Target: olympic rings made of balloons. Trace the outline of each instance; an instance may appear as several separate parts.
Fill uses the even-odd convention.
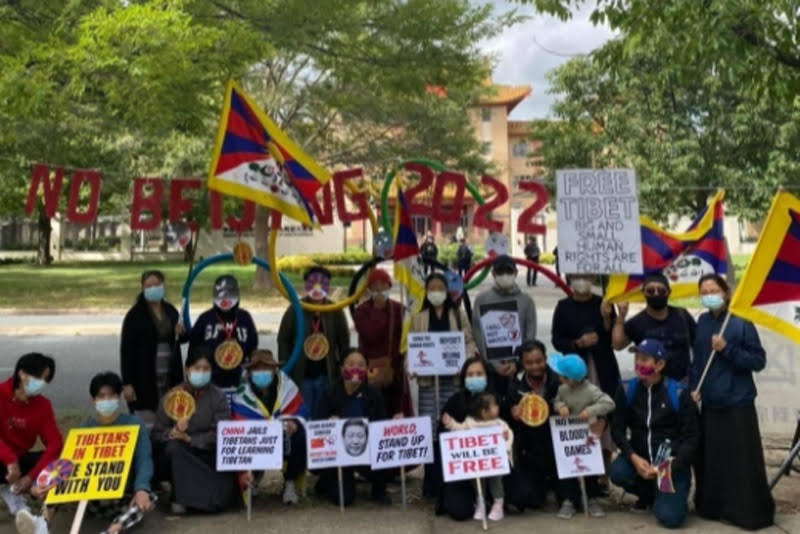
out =
[[[446,170],[445,166],[441,162],[430,159],[417,157],[406,160],[401,163],[394,168],[386,175],[381,193],[381,223],[385,232],[391,235],[392,231],[391,225],[389,220],[388,199],[388,195],[393,181],[398,171],[407,163],[419,163],[427,166],[438,172]],[[465,186],[477,204],[481,205],[485,202],[478,188],[466,179]],[[468,284],[465,278],[465,290],[472,289],[481,283],[490,272],[490,268],[486,268],[475,280]]]
[[[569,296],[573,294],[571,289],[562,279],[549,269],[539,264],[526,259],[516,258],[511,258],[515,263],[535,270],[541,273],[554,282],[555,285],[560,288]],[[477,271],[483,268],[490,267],[494,258],[486,258],[472,266],[466,274],[464,278],[465,282],[473,277]]]
[[[295,313],[296,331],[294,347],[288,361],[282,367],[283,372],[290,373],[300,359],[305,333],[305,319],[297,294],[291,282],[281,273],[279,278],[281,285],[288,293],[288,297],[292,304]],[[185,282],[181,291],[182,303],[182,312],[183,322],[187,330],[191,330],[190,303],[191,288],[196,277],[207,267],[213,264],[233,260],[233,253],[223,253],[205,259],[195,265]],[[272,272],[268,262],[258,256],[253,256],[250,262]]]

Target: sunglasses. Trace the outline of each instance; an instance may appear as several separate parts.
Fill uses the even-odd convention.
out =
[[[649,287],[644,290],[644,294],[647,296],[664,296],[668,295],[668,289],[663,287]]]

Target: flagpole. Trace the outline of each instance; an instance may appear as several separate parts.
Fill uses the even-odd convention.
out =
[[[703,372],[693,393],[698,393],[701,388],[712,363],[717,351],[713,349],[706,364]],[[718,335],[724,337],[724,333],[730,320],[731,314],[730,310],[728,310],[719,333]]]

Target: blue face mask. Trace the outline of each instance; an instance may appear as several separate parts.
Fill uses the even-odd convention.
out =
[[[487,380],[486,376],[473,376],[465,378],[465,385],[466,389],[472,393],[481,393],[486,389],[487,385]]]
[[[160,302],[164,297],[165,292],[163,284],[161,285],[147,287],[143,289],[144,298],[149,302]]]
[[[119,408],[120,402],[118,398],[114,398],[112,399],[104,399],[95,401],[95,408],[98,413],[102,416],[107,417],[117,412]]]
[[[251,374],[251,378],[254,385],[259,388],[266,388],[272,383],[273,379],[273,372],[269,370],[263,370],[261,371],[253,371]]]
[[[719,294],[709,294],[701,296],[701,304],[706,308],[712,311],[720,309],[724,305],[724,301],[723,297]]]
[[[27,396],[31,396],[38,395],[44,388],[46,384],[44,380],[34,377],[30,377],[28,381],[24,386],[24,391]]]
[[[193,387],[197,388],[201,388],[205,386],[210,382],[211,378],[211,371],[191,371],[188,378],[189,382]]]

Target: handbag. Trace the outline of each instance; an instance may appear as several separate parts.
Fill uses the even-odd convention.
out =
[[[368,383],[374,387],[383,389],[393,384],[395,376],[395,371],[392,365],[392,360],[391,356],[372,358],[368,360]],[[393,325],[393,316],[391,304],[387,303],[389,306],[389,336],[386,354],[392,355],[392,347],[394,330]]]

